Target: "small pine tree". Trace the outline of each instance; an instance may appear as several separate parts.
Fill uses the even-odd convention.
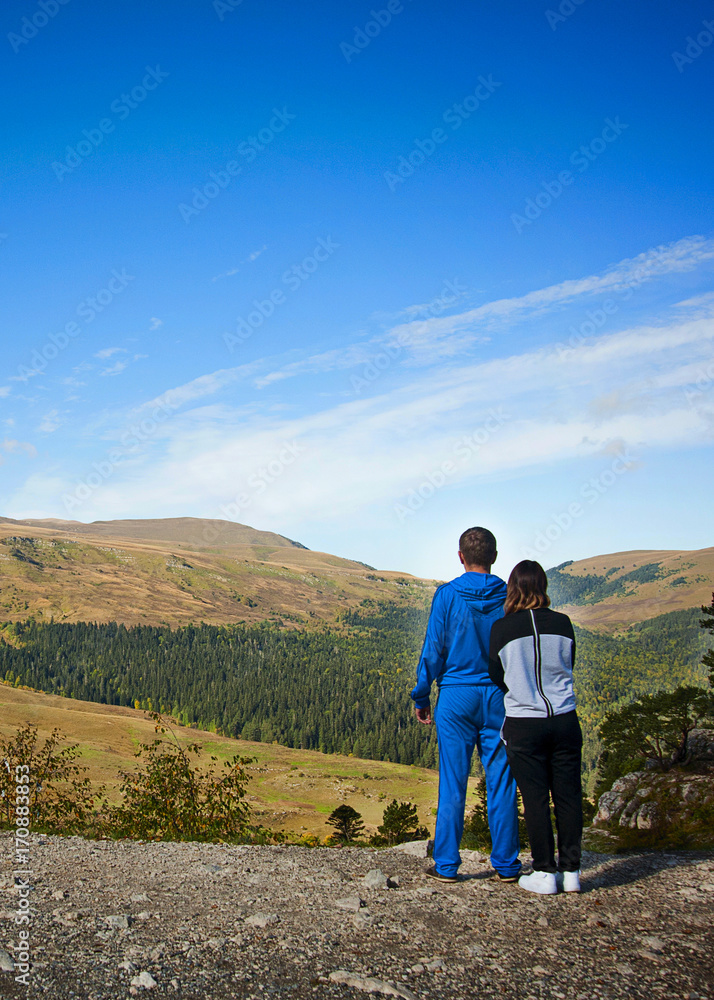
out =
[[[326,822],[336,830],[331,838],[343,843],[349,843],[357,839],[363,833],[364,825],[361,816],[353,807],[343,804],[335,809],[330,815]]]
[[[427,828],[420,825],[416,806],[409,802],[398,802],[395,798],[384,810],[382,824],[378,826],[378,833],[370,839],[375,846],[390,846],[408,841],[428,838],[429,832]]]

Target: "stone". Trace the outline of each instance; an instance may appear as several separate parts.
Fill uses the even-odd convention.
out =
[[[652,802],[645,802],[639,809],[636,818],[636,825],[638,829],[647,830],[651,830],[656,826],[660,819],[660,811],[656,803]]]
[[[538,926],[547,928],[550,925],[548,920],[545,916],[541,916],[535,921]]]
[[[358,912],[364,904],[364,902],[358,895],[353,895],[336,900],[334,905],[339,909],[340,909],[352,912]]]
[[[272,926],[280,922],[279,914],[273,913],[256,913],[246,919],[245,923],[251,926],[262,929]]]
[[[333,971],[329,975],[330,981],[349,986],[368,993],[374,993],[401,998],[401,1000],[416,1000],[415,994],[405,988],[371,977],[360,976],[341,969]]]
[[[104,920],[108,927],[114,929],[128,929],[131,922],[131,916],[124,914],[117,914],[113,915],[105,916]]]
[[[67,897],[68,893],[64,890],[55,890],[51,895],[52,900],[61,900]]]
[[[9,972],[13,972],[15,967],[14,961],[8,952],[1,948],[0,949],[0,970]]]
[[[144,892],[136,893],[132,894],[130,898],[132,902],[148,902],[150,897]]]
[[[659,938],[655,936],[649,935],[650,936],[645,936],[641,939],[644,945],[646,945],[649,950],[656,954],[662,954],[664,950],[665,946],[664,942]]]
[[[139,975],[132,978],[131,985],[135,987],[142,987],[146,989],[152,989],[158,985],[157,981],[154,978],[148,971],[144,970]]]
[[[362,878],[362,884],[366,887],[372,889],[386,889],[388,886],[388,881],[386,876],[378,869],[372,869]]]
[[[427,858],[431,849],[433,848],[433,840],[419,840],[417,841],[410,841],[396,845],[391,849],[400,851],[406,854],[420,858]]]
[[[367,908],[362,908],[359,912],[355,913],[352,918],[352,924],[357,929],[365,929],[374,925],[374,917]]]

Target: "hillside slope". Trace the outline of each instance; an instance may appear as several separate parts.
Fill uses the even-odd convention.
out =
[[[117,621],[126,624],[168,624],[175,626],[201,621],[217,624],[269,620],[297,625],[333,621],[338,613],[369,598],[402,602],[431,591],[432,584],[395,572],[375,572],[361,563],[310,550],[284,537],[231,522],[189,518],[107,522],[19,521],[0,517],[0,620],[23,620],[30,616],[59,621]]]
[[[610,633],[622,632],[633,625],[667,613],[710,604],[714,587],[714,547],[698,550],[636,550],[597,556],[575,562],[571,561],[548,570],[549,590],[554,606],[566,613],[583,628]]]
[[[380,761],[360,759],[245,740],[237,740],[195,728],[179,727],[176,731],[183,742],[197,742],[222,762],[236,754],[257,758],[249,768],[248,798],[255,821],[273,829],[306,832],[324,838],[332,829],[325,824],[330,811],[345,802],[361,813],[370,833],[382,822],[383,809],[394,798],[411,801],[419,807],[420,819],[433,833],[433,810],[437,804],[437,771]],[[82,762],[93,785],[105,784],[110,801],[119,801],[120,770],[133,770],[138,762],[134,756],[139,744],[155,739],[154,725],[147,713],[123,706],[100,704],[0,684],[0,739],[6,739],[28,721],[37,726],[42,739],[57,726],[70,742],[80,744]],[[470,779],[471,791],[475,790],[475,779]]]

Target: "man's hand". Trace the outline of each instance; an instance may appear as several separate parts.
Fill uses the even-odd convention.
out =
[[[421,723],[427,725],[431,724],[432,720],[431,709],[428,705],[426,708],[416,708],[415,712],[417,720]]]

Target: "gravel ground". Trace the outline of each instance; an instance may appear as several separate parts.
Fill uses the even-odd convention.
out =
[[[583,893],[541,898],[496,881],[486,859],[466,851],[462,882],[453,887],[438,885],[423,875],[430,862],[396,850],[330,849],[91,841],[32,835],[30,848],[31,956],[29,987],[15,982],[13,971],[0,971],[1,997],[43,996],[92,1000],[143,995],[219,1000],[226,998],[356,998],[373,992],[404,998],[517,998],[521,1000],[595,1000],[618,997],[714,999],[712,908],[714,901],[714,855],[710,853],[651,854],[623,857],[591,853],[584,857]],[[14,851],[9,835],[0,835],[0,970],[19,942],[15,917],[19,894],[13,877]]]

